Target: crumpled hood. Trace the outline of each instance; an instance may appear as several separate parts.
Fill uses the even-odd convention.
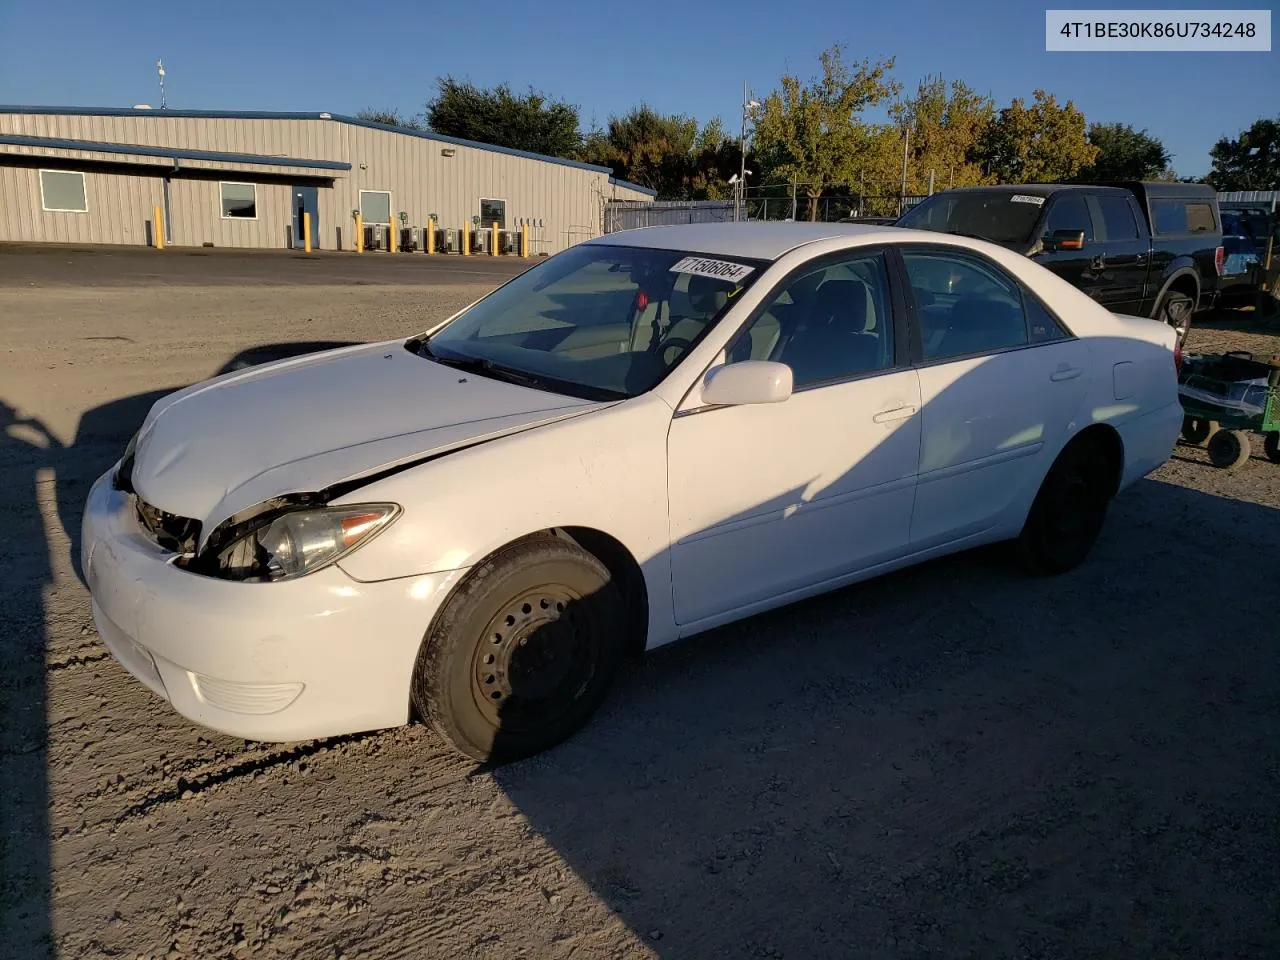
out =
[[[291,493],[313,492],[419,458],[609,405],[509,384],[441,365],[408,352],[400,340],[327,351],[238,371],[182,389],[156,402],[145,421],[137,444],[131,484],[145,502],[170,513],[202,521],[202,541],[222,521],[269,499]]]

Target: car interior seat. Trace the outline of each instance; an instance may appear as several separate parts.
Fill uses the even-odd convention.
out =
[[[868,287],[859,279],[831,279],[822,283],[806,316],[785,334],[776,359],[791,366],[797,383],[829,379],[859,371],[875,369],[880,366],[880,339],[878,333],[868,331]]]

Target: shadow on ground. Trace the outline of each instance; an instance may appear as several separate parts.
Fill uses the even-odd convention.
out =
[[[70,542],[71,564],[83,582],[79,559],[80,527],[84,499],[92,482],[113,463],[154,402],[179,386],[116,400],[87,412],[80,420],[73,443],[65,445],[38,419],[20,417],[13,407],[0,400],[0,552],[0,566],[10,578],[0,596],[0,738],[0,942],[6,943],[5,956],[52,956],[53,944],[50,910],[51,876],[47,773],[46,632],[51,613],[45,600],[54,580],[47,523],[59,523]],[[348,340],[264,344],[238,353],[209,375],[218,375],[263,362],[350,345]],[[43,485],[55,487],[56,515],[44,517],[37,488]]]
[[[1280,947],[1280,880],[1271,865],[1280,860],[1280,668],[1276,620],[1260,616],[1275,588],[1266,560],[1280,540],[1280,511],[1146,479],[1119,498],[1093,559],[1068,577],[1034,581],[1014,573],[997,550],[960,555],[756,618],[653,654],[584,733],[547,755],[497,770],[495,777],[531,826],[651,949],[663,957],[899,957],[1264,956]]]

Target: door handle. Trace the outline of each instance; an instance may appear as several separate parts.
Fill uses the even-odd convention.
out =
[[[1081,367],[1074,367],[1064,363],[1057,368],[1051,375],[1051,380],[1057,382],[1070,380],[1079,376],[1083,371]]]
[[[885,423],[908,419],[916,413],[917,407],[913,405],[908,405],[879,412],[872,417],[873,421],[877,423]]]

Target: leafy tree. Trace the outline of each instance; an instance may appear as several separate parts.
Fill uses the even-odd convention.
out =
[[[444,135],[559,157],[571,157],[577,154],[582,144],[577,107],[530,88],[526,94],[517,95],[505,84],[489,89],[481,89],[472,84],[446,76],[437,80],[438,93],[426,106],[426,118],[431,130]]]
[[[1210,151],[1213,164],[1207,179],[1219,191],[1250,190],[1280,190],[1280,116],[1275,120],[1260,118],[1235,139],[1221,138]]]
[[[705,199],[726,196],[728,176],[735,172],[739,159],[738,145],[726,137],[719,121],[712,121],[700,130],[696,120],[682,115],[662,115],[646,104],[641,104],[622,116],[610,117],[606,130],[594,128],[587,133],[579,158],[585,161],[611,167],[616,176],[655,189],[660,199]]]
[[[1078,172],[1077,178],[1082,181],[1121,180],[1144,180],[1161,178],[1169,168],[1171,157],[1160,140],[1148,134],[1146,130],[1137,130],[1131,125],[1119,123],[1094,123],[1089,126],[1087,137],[1089,143],[1098,149],[1096,159]]]
[[[987,173],[1003,183],[1057,182],[1073,178],[1098,156],[1098,148],[1087,142],[1085,116],[1069,101],[1060,107],[1054,96],[1038,88],[1034,93],[1034,103],[1028,107],[1021,98],[1015,98],[1009,106],[1000,110],[998,118],[989,128],[974,152],[974,159],[981,164]]]
[[[806,82],[793,75],[782,76],[779,89],[769,94],[758,112],[753,139],[759,162],[769,176],[798,183],[808,199],[808,219],[817,220],[819,198],[828,186],[857,180],[859,172],[874,162],[881,145],[878,129],[863,122],[861,115],[867,108],[879,105],[896,94],[900,86],[888,76],[894,60],[845,62],[841,46],[837,44],[820,54],[821,75]]]
[[[972,162],[971,156],[996,117],[994,102],[989,96],[980,95],[961,81],[946,82],[941,76],[925,78],[918,86],[916,95],[896,105],[890,112],[895,122],[892,137],[900,170],[902,126],[910,129],[908,177],[908,193],[919,195],[928,189],[929,170],[934,171],[936,188],[971,186],[991,182],[979,163]]]
[[[418,118],[405,118],[398,111],[381,109],[366,109],[358,112],[356,116],[360,119],[372,122],[413,129],[423,129],[425,124]]]

